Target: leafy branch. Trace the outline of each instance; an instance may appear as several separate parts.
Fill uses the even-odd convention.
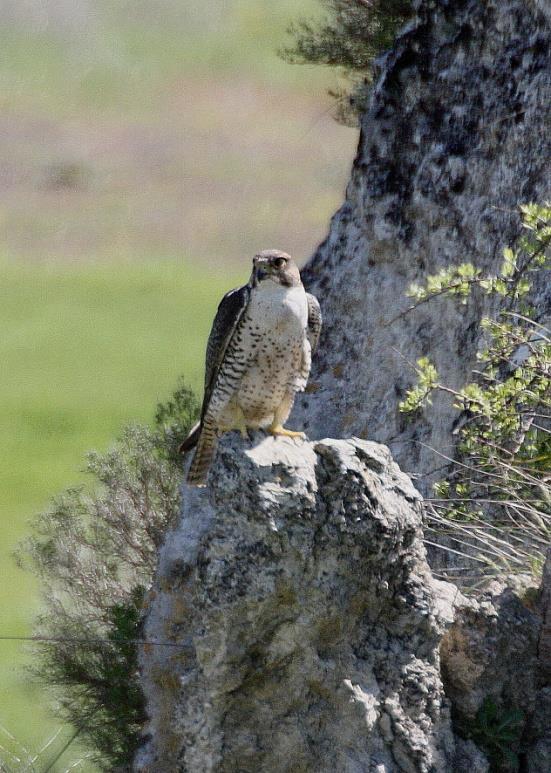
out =
[[[551,332],[545,325],[534,320],[534,310],[525,302],[531,290],[531,274],[549,269],[549,247],[551,243],[551,204],[522,206],[524,232],[516,249],[504,249],[502,266],[496,276],[484,275],[470,263],[442,271],[428,278],[423,286],[412,286],[408,294],[417,301],[406,313],[438,296],[450,296],[467,304],[475,285],[484,292],[501,296],[504,307],[495,319],[485,318],[481,324],[486,343],[478,355],[480,366],[473,374],[473,380],[458,389],[442,383],[436,368],[429,358],[423,357],[416,363],[417,381],[400,405],[400,411],[409,412],[429,409],[433,392],[444,392],[451,395],[460,414],[457,455],[444,479],[434,485],[436,497],[426,502],[427,521],[435,532],[453,537],[453,552],[482,564],[492,573],[538,572],[551,536]],[[511,310],[522,300],[524,314]]]
[[[529,233],[519,240],[517,251],[507,246],[503,251],[503,260],[499,270],[495,275],[485,275],[469,261],[458,266],[441,269],[438,273],[428,277],[424,284],[413,283],[405,294],[416,302],[389,321],[388,325],[412,312],[420,306],[438,297],[447,295],[458,298],[464,306],[468,301],[474,286],[479,286],[488,294],[494,294],[504,297],[510,306],[529,293],[531,286],[528,275],[539,271],[546,266],[547,252],[551,243],[551,226],[546,208],[531,204],[520,206],[523,217],[523,226]]]

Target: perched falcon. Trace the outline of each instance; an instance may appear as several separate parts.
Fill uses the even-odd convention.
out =
[[[317,298],[305,292],[297,265],[289,255],[277,250],[266,250],[254,257],[252,274],[247,284],[226,294],[219,305],[209,338],[206,352],[205,391],[200,420],[179,448],[183,453],[198,445],[187,477],[190,485],[204,485],[216,449],[217,437],[223,432],[238,430],[247,438],[247,429],[265,428],[270,434],[295,437],[304,435],[287,429],[283,426],[291,411],[296,393],[305,389],[311,366],[311,355],[317,344],[321,328],[321,313]]]

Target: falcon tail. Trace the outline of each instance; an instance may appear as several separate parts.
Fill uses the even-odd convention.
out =
[[[197,486],[202,486],[206,485],[207,478],[209,469],[215,453],[217,445],[217,436],[214,428],[208,425],[204,425],[198,429],[198,439],[197,446],[193,460],[187,476],[187,481],[188,485]]]
[[[186,437],[180,445],[178,450],[181,455],[186,453],[197,445],[201,431],[201,422],[197,422],[192,428]]]

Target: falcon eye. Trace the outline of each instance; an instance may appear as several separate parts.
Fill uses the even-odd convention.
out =
[[[274,266],[279,269],[283,267],[286,263],[286,259],[279,257],[281,258],[276,258],[274,261]]]

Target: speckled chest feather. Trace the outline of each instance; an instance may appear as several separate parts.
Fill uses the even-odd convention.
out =
[[[261,426],[272,420],[274,412],[287,396],[291,401],[294,393],[304,387],[310,360],[309,345],[306,335],[308,316],[308,304],[303,286],[286,288],[269,280],[261,283],[252,290],[251,298],[227,357],[220,377],[221,387],[227,376],[235,382],[235,377],[240,376],[226,405],[220,404],[219,423],[231,425],[234,420],[233,413],[237,405],[249,424]]]

